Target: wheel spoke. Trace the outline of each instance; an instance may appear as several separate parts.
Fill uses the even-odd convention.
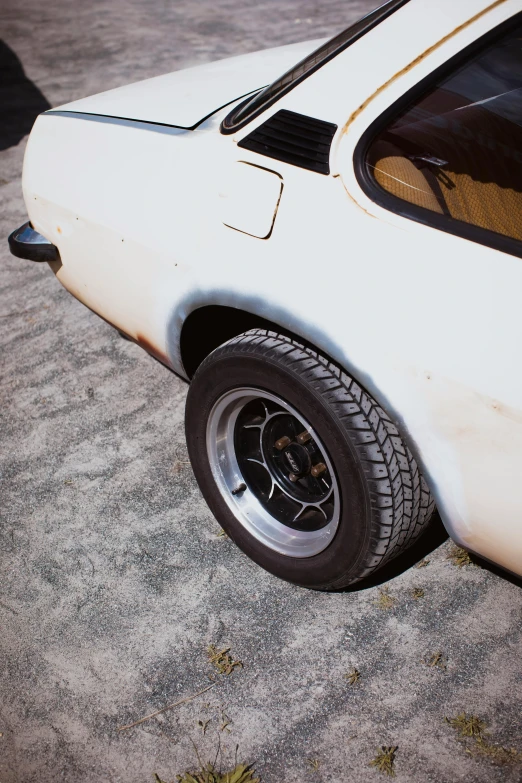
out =
[[[316,507],[317,508],[321,511],[324,516],[326,520],[328,520],[328,516],[321,504],[317,504]]]
[[[296,515],[293,520],[293,522],[297,521],[307,506],[308,505],[303,503],[301,507],[301,508]]]
[[[326,520],[328,520],[328,516],[324,509],[322,508],[322,504],[314,503],[303,503],[301,508],[292,521],[297,521],[302,514],[307,510],[312,508],[317,510],[321,512]]]
[[[260,465],[265,468],[270,475],[271,475],[270,470],[266,462],[254,459],[255,458],[247,458],[246,461]]]
[[[219,470],[225,481],[227,489],[227,498],[247,529],[269,541],[268,545],[289,554],[295,551],[298,557],[324,548],[326,531],[337,527],[339,516],[338,485],[327,453],[311,425],[286,402],[269,393],[247,388],[227,394],[219,404],[216,431],[229,437],[227,449],[228,459],[219,461]],[[236,490],[244,484],[247,491],[246,496]],[[324,467],[319,473],[316,469],[318,465]]]

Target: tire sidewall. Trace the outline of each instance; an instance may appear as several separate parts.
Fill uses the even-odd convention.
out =
[[[254,347],[247,356],[243,347],[236,357],[229,347],[224,356],[219,349],[209,356],[198,370],[189,389],[185,418],[188,451],[198,484],[213,514],[229,536],[251,559],[276,576],[309,588],[330,589],[355,579],[367,552],[371,531],[371,509],[368,485],[364,473],[364,468],[346,431],[327,399],[328,394],[317,388],[317,381],[311,383],[283,363],[254,355]],[[339,524],[330,544],[321,552],[309,558],[294,558],[280,554],[258,541],[235,516],[223,498],[213,477],[206,445],[207,423],[215,403],[226,393],[239,387],[251,387],[275,394],[294,407],[314,428],[327,451],[335,470],[341,498],[341,510]]]

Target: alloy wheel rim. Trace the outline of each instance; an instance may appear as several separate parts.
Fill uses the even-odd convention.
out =
[[[274,551],[290,557],[305,558],[318,554],[330,544],[339,524],[341,505],[339,486],[333,465],[326,449],[312,426],[294,407],[275,394],[251,387],[241,387],[226,392],[213,406],[207,424],[207,452],[213,477],[225,502],[241,525],[259,541]]]

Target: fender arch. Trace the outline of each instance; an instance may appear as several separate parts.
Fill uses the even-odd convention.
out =
[[[332,344],[333,351],[329,351],[326,346],[331,343],[327,335],[319,334],[320,339],[317,344],[303,337],[300,333],[280,323],[288,320],[288,314],[284,312],[280,322],[267,319],[249,310],[218,304],[202,304],[190,311],[183,321],[178,310],[178,353],[186,375],[190,382],[198,367],[211,352],[228,340],[250,329],[257,328],[268,329],[287,336],[319,353],[353,377],[365,390],[369,392],[386,411],[398,427],[402,437],[413,454],[436,501],[439,514],[448,534],[455,540],[460,541],[449,516],[445,512],[443,499],[436,484],[433,480],[422,456],[421,450],[413,438],[403,417],[394,409],[383,390],[376,387],[371,378],[360,372],[347,361],[342,361],[336,346]]]
[[[182,324],[179,342],[179,349],[182,364],[188,378],[191,379],[199,366],[210,353],[225,342],[240,334],[251,329],[259,328],[277,332],[298,341],[334,361],[326,352],[280,324],[245,310],[223,305],[208,304],[197,308],[191,311]]]

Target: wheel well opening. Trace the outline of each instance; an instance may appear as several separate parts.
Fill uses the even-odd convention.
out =
[[[250,312],[223,305],[206,305],[191,312],[182,325],[180,337],[180,352],[182,364],[189,379],[193,377],[199,366],[211,352],[227,341],[251,329],[266,329],[288,337],[317,352],[334,364],[343,368],[328,352],[281,325]],[[391,417],[414,456],[433,493],[433,484],[429,471],[425,469],[423,460],[416,443],[411,438],[402,421],[390,410],[386,399],[375,390],[368,392]],[[367,385],[350,369],[349,374],[366,391]]]
[[[273,330],[281,334],[289,334],[275,323],[254,314],[236,308],[219,305],[208,305],[195,310],[188,316],[183,324],[180,339],[180,350],[183,366],[189,378],[192,378],[199,366],[210,353],[228,340],[251,329],[257,328]]]

